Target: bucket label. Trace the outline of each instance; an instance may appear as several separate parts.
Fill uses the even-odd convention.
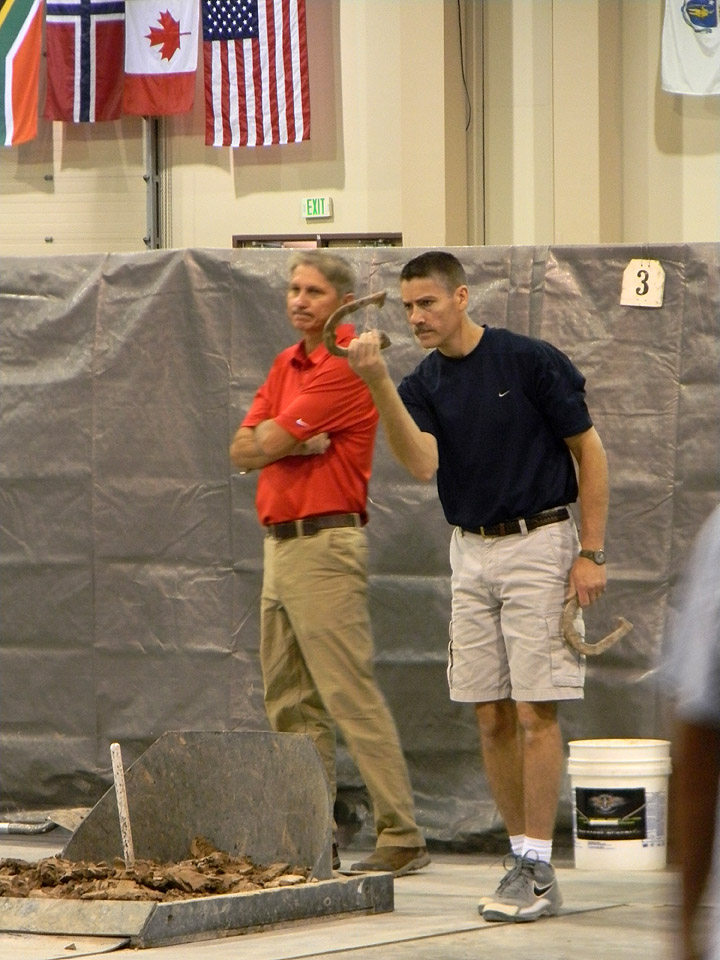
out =
[[[575,800],[576,834],[579,839],[594,840],[646,840],[646,799],[644,787],[615,789],[575,787]]]

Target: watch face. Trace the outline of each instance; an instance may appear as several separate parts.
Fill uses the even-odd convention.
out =
[[[605,554],[603,550],[599,550],[594,552],[594,558],[593,556],[594,561],[598,564],[605,564]]]

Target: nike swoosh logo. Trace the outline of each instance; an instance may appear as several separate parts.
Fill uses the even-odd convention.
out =
[[[535,896],[541,897],[549,893],[553,886],[554,881],[547,885],[541,886],[534,884],[533,889]]]
[[[302,427],[306,428],[310,426],[301,418],[297,418],[299,419],[296,419],[296,425]]]
[[[507,391],[501,392],[497,395],[500,397],[503,397],[509,394],[510,390],[505,390]]]

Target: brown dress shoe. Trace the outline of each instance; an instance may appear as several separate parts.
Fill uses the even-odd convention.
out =
[[[426,866],[430,860],[426,847],[410,847],[384,846],[378,848],[364,860],[353,864],[350,869],[360,871],[391,872],[396,877],[402,876]]]

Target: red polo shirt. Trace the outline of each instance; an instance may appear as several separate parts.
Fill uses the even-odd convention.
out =
[[[325,454],[304,456],[288,456],[263,468],[259,474],[256,502],[260,522],[264,525],[322,514],[351,512],[365,514],[378,414],[365,383],[353,373],[345,358],[334,357],[322,343],[307,357],[303,341],[277,355],[265,382],[258,390],[242,426],[253,427],[265,420],[272,419],[300,442],[327,431],[331,442]],[[351,324],[338,326],[336,333],[337,342],[345,346],[355,334]]]

